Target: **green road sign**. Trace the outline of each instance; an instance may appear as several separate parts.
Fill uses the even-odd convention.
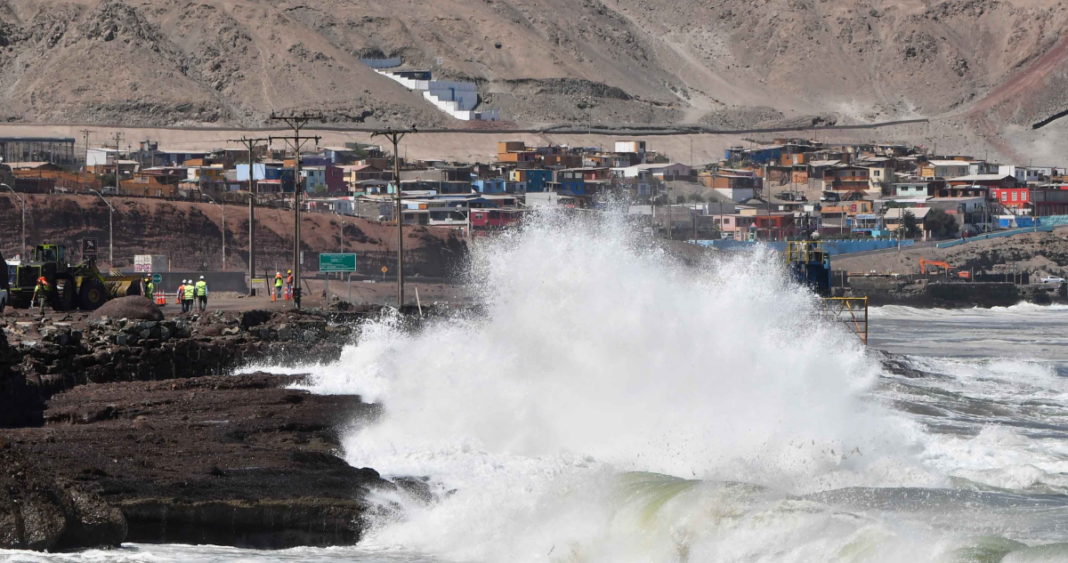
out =
[[[352,272],[356,272],[356,254],[352,253],[347,253],[343,254],[337,253],[328,254],[320,254],[320,258],[319,271],[325,273]]]
[[[152,275],[151,279],[153,284],[158,285],[162,283],[162,275],[158,273]]]

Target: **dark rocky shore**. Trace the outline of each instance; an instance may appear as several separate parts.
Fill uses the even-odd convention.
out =
[[[974,308],[1006,307],[1026,302],[1042,305],[1057,303],[1068,303],[1068,286],[1053,284],[1018,285],[1011,283],[955,282],[911,282],[906,278],[897,278],[886,276],[851,276],[849,282],[850,286],[844,295],[855,297],[867,297],[871,306],[897,305],[921,308]]]
[[[298,379],[264,374],[226,375],[251,362],[332,361],[355,337],[353,327],[379,310],[216,314],[160,321],[76,318],[47,322],[10,321],[0,342],[0,548],[58,550],[117,545],[123,541],[201,543],[263,548],[352,544],[360,538],[369,506],[364,498],[370,489],[397,487],[370,469],[352,468],[339,457],[339,433],[349,426],[372,420],[378,409],[355,396],[319,396],[284,388]]]

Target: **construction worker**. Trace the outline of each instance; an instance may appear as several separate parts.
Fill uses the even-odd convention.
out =
[[[150,278],[146,276],[145,281],[145,297],[151,301],[155,301],[155,287]]]
[[[182,312],[186,312],[186,303],[184,299],[184,291],[186,280],[183,279],[177,290],[177,298],[178,302],[181,306]]]
[[[196,298],[199,304],[199,309],[202,313],[206,310],[208,294],[208,287],[203,275],[195,285],[195,292]]]
[[[41,276],[37,281],[34,292],[33,299],[37,301],[39,305],[39,311],[42,316],[44,313],[45,305],[50,293],[50,286],[45,277]]]
[[[283,279],[281,272],[276,272],[274,284],[275,288],[275,297],[278,301],[282,299]]]
[[[183,289],[184,305],[187,311],[192,311],[194,306],[195,287],[192,280],[187,280]]]
[[[287,276],[286,283],[287,291],[291,297],[292,296],[293,286],[293,279],[294,279],[293,275],[292,270],[287,270]]]

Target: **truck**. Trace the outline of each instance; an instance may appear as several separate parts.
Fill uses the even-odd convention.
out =
[[[98,270],[93,257],[73,266],[67,262],[68,253],[66,246],[53,244],[35,245],[30,261],[23,260],[16,266],[8,267],[9,305],[18,308],[31,307],[38,278],[44,277],[50,288],[47,298],[52,308],[61,311],[68,311],[78,308],[88,311],[97,309],[109,299],[120,296],[142,294],[141,275],[104,275]]]

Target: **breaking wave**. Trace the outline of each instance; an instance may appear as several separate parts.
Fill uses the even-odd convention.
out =
[[[683,266],[666,252],[646,245],[622,223],[586,221],[549,215],[532,220],[523,231],[475,245],[471,269],[485,308],[480,313],[437,321],[413,335],[388,318],[364,327],[359,346],[347,348],[338,364],[312,370],[309,388],[320,393],[357,393],[386,406],[382,421],[352,430],[345,441],[346,458],[354,465],[374,467],[388,476],[424,476],[438,500],[427,505],[393,492],[377,499],[384,506],[403,506],[379,520],[369,540],[372,545],[401,546],[452,560],[654,561],[760,559],[786,553],[830,555],[850,551],[885,555],[924,548],[919,538],[904,540],[880,522],[797,496],[845,487],[930,486],[949,482],[922,467],[919,426],[868,397],[881,370],[852,335],[815,320],[817,304],[812,295],[788,282],[772,252],[718,258]]]

